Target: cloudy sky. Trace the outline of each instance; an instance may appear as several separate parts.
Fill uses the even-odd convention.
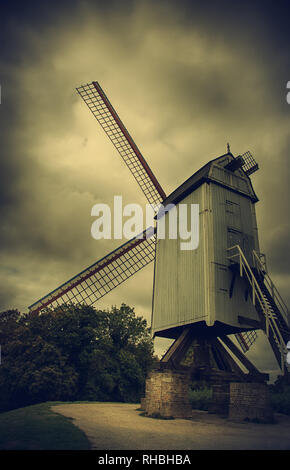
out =
[[[290,66],[287,2],[226,2],[129,0],[100,2],[71,0],[59,2],[11,2],[1,6],[0,31],[2,46],[0,60],[1,101],[0,212],[0,309],[15,308],[25,311],[29,305],[119,245],[119,241],[96,241],[91,236],[91,207],[98,202],[112,204],[114,195],[122,195],[124,204],[131,202],[145,204],[146,200],[125,165],[76,92],[75,87],[94,80],[99,81],[163,187],[167,195],[209,160],[226,152],[227,141],[235,155],[251,150],[261,169],[251,179],[260,201],[256,205],[261,249],[267,256],[269,270],[282,295],[289,304],[290,296],[289,178],[290,108],[286,101],[286,85],[290,77]],[[152,269],[151,265],[101,300],[100,308],[125,302],[149,320],[151,315]],[[249,354],[258,366],[269,371],[277,366],[263,335]]]

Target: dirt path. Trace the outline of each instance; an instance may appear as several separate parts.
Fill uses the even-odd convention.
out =
[[[177,419],[173,420],[163,420],[148,418],[140,415],[139,405],[133,404],[103,403],[95,403],[93,404],[73,404],[57,405],[52,407],[53,411],[73,419],[74,424],[84,431],[91,443],[93,449],[104,450],[121,450],[125,449],[134,450],[195,450],[199,449],[224,450],[248,449],[267,450],[290,450],[290,417],[283,415],[276,415],[278,423],[269,425],[250,423],[234,423],[220,417],[197,411],[193,413],[192,420]]]

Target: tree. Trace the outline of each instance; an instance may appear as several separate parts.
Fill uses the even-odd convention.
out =
[[[14,310],[0,313],[0,336],[2,347],[2,364],[0,368],[0,409],[8,409],[48,400],[92,400],[137,401],[143,393],[147,371],[153,361],[153,345],[146,322],[142,317],[137,317],[133,309],[123,303],[120,308],[114,307],[107,311],[97,310],[91,306],[77,305],[65,305],[54,310],[48,309],[37,316],[30,314],[21,314]]]

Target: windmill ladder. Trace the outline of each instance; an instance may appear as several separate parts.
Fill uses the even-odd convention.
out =
[[[239,271],[240,277],[245,277],[251,289],[251,298],[259,316],[265,333],[268,338],[279,365],[283,374],[288,372],[286,361],[287,347],[287,342],[290,338],[289,319],[289,314],[288,309],[281,297],[273,282],[267,272],[266,264],[264,255],[260,254],[253,250],[253,256],[254,266],[251,268],[240,246],[236,245],[227,249],[230,252],[229,259]]]

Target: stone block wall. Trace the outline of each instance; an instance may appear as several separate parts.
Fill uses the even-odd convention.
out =
[[[173,417],[176,418],[188,418],[192,416],[192,411],[188,396],[189,377],[186,373],[173,371],[173,370],[155,370],[150,372],[146,381],[146,388],[145,399],[142,403],[145,407],[145,411],[148,416],[157,414],[165,418]]]
[[[143,397],[141,399],[140,409],[143,411],[145,411],[146,407],[146,399],[147,398]]]
[[[236,421],[249,421],[269,423],[273,422],[273,412],[270,405],[270,401],[268,387],[266,383],[230,383],[230,390],[229,418]]]
[[[215,384],[212,384],[212,400],[209,406],[209,412],[227,416],[229,411],[230,391],[230,384],[228,383],[219,383]]]

